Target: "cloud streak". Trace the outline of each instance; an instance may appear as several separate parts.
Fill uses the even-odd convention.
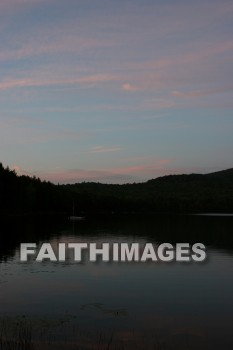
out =
[[[155,177],[180,168],[172,161],[179,155],[183,168],[198,161],[205,164],[216,158],[217,143],[228,162],[232,159],[231,109],[233,105],[232,92],[232,57],[233,51],[232,28],[233,2],[225,0],[183,1],[130,1],[122,2],[101,0],[98,4],[90,0],[82,1],[70,0],[68,6],[64,0],[1,0],[0,5],[0,63],[0,124],[0,155],[11,164],[22,164],[22,169],[31,169],[31,164],[41,171],[37,173],[55,181],[64,182],[88,179],[102,181],[131,181]],[[201,143],[206,151],[206,160],[200,148]],[[218,136],[212,128],[214,119]],[[228,127],[220,129],[224,121]],[[218,156],[219,163],[223,164],[222,157]],[[58,161],[61,170],[55,169]],[[139,159],[144,154],[147,158]]]
[[[0,53],[0,61],[7,61],[12,60],[16,62],[20,60],[30,58],[34,58],[37,56],[43,56],[65,54],[65,55],[81,53],[86,50],[94,50],[98,48],[111,47],[113,46],[113,43],[93,38],[81,38],[76,36],[72,37],[69,35],[65,36],[63,33],[63,37],[59,37],[55,39],[51,38],[51,42],[42,38],[41,38],[40,34],[41,33],[37,34],[38,38],[30,39],[27,44],[23,43],[21,47],[16,49],[6,50],[2,50]]]
[[[67,78],[59,79],[47,79],[49,80],[41,79],[42,80],[30,78],[20,79],[7,79],[0,81],[0,90],[8,90],[16,88],[44,87],[48,86],[69,85],[87,85],[89,84],[90,86],[100,84],[101,84],[110,82],[118,80],[116,79],[118,78],[110,74],[98,74],[94,75],[86,76],[83,77],[71,79],[70,78],[66,79]]]
[[[50,1],[50,0],[46,1],[48,0],[1,0],[0,5],[0,9],[2,10],[6,10],[10,9],[13,10],[17,7],[19,6],[30,5],[35,5],[40,3],[44,3]]]
[[[176,91],[172,91],[171,95],[177,97],[182,98],[188,98],[203,97],[208,95],[221,93],[230,92],[233,90],[233,86],[227,86],[225,87],[213,89],[200,90],[184,92],[175,90]]]
[[[98,146],[94,146],[94,148],[93,146],[89,152],[90,153],[102,153],[117,152],[122,150],[122,148],[120,147],[115,146],[111,147]]]
[[[125,183],[144,180],[163,175],[167,173],[167,166],[172,162],[168,159],[159,159],[149,160],[143,157],[140,162],[145,161],[147,162],[145,164],[135,165],[130,165],[123,167],[111,167],[103,169],[71,169],[66,171],[62,170],[56,171],[57,172],[52,171],[47,173],[39,172],[35,175],[55,183],[73,183],[87,181],[92,182],[115,183]]]

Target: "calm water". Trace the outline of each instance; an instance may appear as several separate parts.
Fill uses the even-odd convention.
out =
[[[13,222],[4,222],[1,229],[0,272],[0,340],[3,327],[5,338],[14,336],[14,324],[29,325],[33,340],[36,349],[47,348],[66,349],[219,349],[220,346],[226,349],[233,346],[232,330],[233,318],[233,217],[195,216],[162,216],[151,218],[114,218],[110,220],[99,220],[95,219],[74,223],[62,220],[20,220]],[[50,242],[54,244],[61,242],[168,242],[201,242],[207,245],[207,260],[202,263],[179,263],[175,262],[159,263],[91,263],[87,261],[83,263],[76,263],[71,260],[64,263],[36,262],[19,263],[19,242]]]

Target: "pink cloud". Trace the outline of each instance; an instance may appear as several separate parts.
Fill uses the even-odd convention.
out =
[[[182,86],[186,80],[190,84],[196,83],[203,84],[213,80],[213,76],[216,72],[216,63],[219,67],[219,59],[222,59],[222,54],[228,53],[233,50],[233,40],[228,41],[223,42],[204,47],[200,47],[193,51],[187,51],[183,53],[174,53],[171,58],[167,55],[159,59],[137,63],[130,63],[128,66],[128,74],[130,79],[135,81],[135,85],[125,84],[125,88],[121,87],[126,91],[143,90],[154,90],[161,91],[171,89],[173,89],[173,95],[179,96],[174,86]],[[191,91],[190,96],[195,96],[202,95],[202,92],[196,91]],[[222,66],[220,72],[218,68],[217,73],[221,73],[224,66]]]
[[[212,94],[221,93],[227,92],[233,90],[233,86],[227,86],[225,87],[213,89],[199,90],[197,90],[184,92],[176,90],[172,91],[172,93],[171,94],[176,97],[177,97],[185,98],[200,97]]]
[[[21,175],[22,174],[22,170],[20,166],[16,165],[15,165],[11,168],[16,171],[18,175]]]
[[[176,97],[196,97],[201,96],[204,94],[199,91],[183,92],[175,90],[173,92],[172,90],[172,95]]]
[[[121,148],[119,147],[113,146],[115,147],[110,147],[98,146],[94,146],[94,148],[93,146],[89,152],[92,153],[102,153],[117,152],[121,150]]]
[[[164,170],[169,163],[170,163],[170,159],[156,159],[158,160],[153,160],[152,162],[145,164],[135,165],[124,167],[122,167],[112,168],[111,171],[116,174],[124,174],[140,176],[149,176],[157,173]]]
[[[63,54],[63,59],[68,56],[82,53],[85,51],[89,54],[99,48],[103,49],[110,48],[117,45],[117,41],[114,41],[109,38],[95,35],[85,27],[90,26],[85,19],[81,20],[77,23],[77,19],[73,20],[60,20],[54,25],[44,23],[39,26],[35,24],[30,29],[30,31],[23,31],[13,32],[9,31],[9,40],[11,44],[10,46],[1,47],[0,60],[5,61],[13,60],[15,61],[26,58],[33,58],[36,56],[49,56],[54,55],[53,63],[59,61],[59,54]],[[22,12],[25,7],[37,5],[34,10],[36,11],[39,3],[41,8],[46,4],[52,0],[0,0],[0,9],[2,14],[6,10],[17,12]],[[4,21],[1,22],[2,30],[4,30]],[[77,29],[79,29],[82,28],[81,32],[77,34]]]
[[[123,167],[112,167],[108,169],[77,169],[63,170],[59,168],[54,168],[47,172],[28,170],[22,169],[20,165],[15,165],[11,168],[16,170],[18,175],[24,175],[40,177],[41,179],[55,183],[68,183],[85,182],[118,183],[126,183],[139,182],[158,177],[168,175],[182,174],[201,173],[208,173],[220,170],[222,170],[218,167],[175,167],[171,166],[171,160],[167,159],[156,159],[152,160],[146,157],[139,157],[139,161],[146,161],[145,164],[131,165]]]
[[[17,175],[21,176],[24,175],[32,177],[33,176],[32,173],[31,173],[28,171],[23,169],[21,166],[17,165],[14,165],[10,168],[13,170],[17,173]]]
[[[131,83],[126,83],[122,85],[122,90],[129,92],[137,91],[141,89],[138,87],[138,86],[130,84]]]
[[[44,43],[39,41],[35,40],[30,44],[24,45],[19,49],[3,51],[0,52],[0,60],[4,61],[9,60],[17,60],[28,57],[33,57],[38,55],[51,54],[57,54],[62,52],[66,53],[78,53],[86,49],[93,49],[98,47],[102,47],[108,45],[107,43],[100,40],[95,39],[83,38],[75,38],[73,39],[69,37],[63,39],[63,41],[60,37],[58,42],[58,38],[54,43],[54,39],[51,43]],[[37,42],[35,46],[35,41]]]
[[[155,159],[149,161],[151,162],[145,164],[131,165],[123,167],[110,167],[107,169],[90,169],[86,170],[82,169],[61,170],[57,171],[52,171],[45,173],[39,172],[35,175],[45,179],[57,183],[73,183],[77,182],[90,181],[108,183],[125,183],[130,182],[139,181],[155,177],[160,176],[166,172],[167,165],[170,163],[170,159]]]
[[[176,65],[196,63],[204,60],[209,59],[210,56],[214,56],[220,54],[231,51],[233,48],[233,42],[232,40],[230,41],[222,42],[214,45],[197,50],[192,52],[188,52],[174,56],[173,58],[169,58],[165,57],[159,60],[151,61],[143,64],[144,68],[155,69],[159,69],[170,66],[176,66]]]
[[[54,172],[54,171],[43,173],[42,172],[38,173],[41,178],[54,183],[68,183],[85,182],[83,181],[92,182],[100,182],[113,183],[130,182],[131,178],[126,175],[115,174],[109,170],[91,170],[75,169],[65,171],[58,171]]]
[[[30,78],[20,79],[6,79],[1,81],[0,84],[0,90],[7,90],[16,88],[39,87],[45,86],[62,85],[78,85],[89,84],[93,85],[98,84],[105,83],[113,81],[117,79],[116,77],[110,74],[98,74],[94,75],[86,76],[74,79],[69,78],[57,79],[52,79],[42,80]]]

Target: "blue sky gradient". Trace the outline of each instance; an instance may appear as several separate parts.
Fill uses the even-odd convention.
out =
[[[70,183],[82,181],[97,181],[115,183],[142,181],[164,175],[196,172],[205,173],[232,167],[233,161],[233,83],[232,74],[233,52],[233,1],[206,0],[202,1],[110,0],[1,0],[0,5],[0,161],[21,174],[35,175],[55,183]]]

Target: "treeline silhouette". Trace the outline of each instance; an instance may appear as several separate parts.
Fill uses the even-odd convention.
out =
[[[179,213],[202,212],[233,212],[233,169],[208,174],[172,175],[166,176],[140,183],[117,185],[84,182],[70,185],[55,185],[46,181],[42,181],[38,178],[26,176],[18,176],[14,170],[11,170],[0,163],[0,211],[2,215],[28,214],[49,213],[71,215],[73,206],[75,207],[75,215],[126,213],[146,213],[159,212]]]
[[[68,198],[66,198],[68,193],[64,189],[49,182],[39,180],[39,178],[26,176],[18,176],[14,170],[10,170],[7,166],[5,169],[0,162],[0,214],[16,214],[39,213],[51,213],[65,212],[67,209]]]

